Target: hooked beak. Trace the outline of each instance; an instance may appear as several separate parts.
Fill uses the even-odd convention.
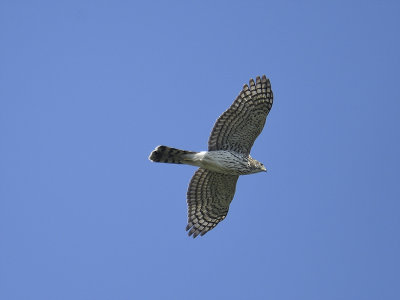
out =
[[[262,171],[267,172],[267,168],[266,170],[265,166],[262,166]]]

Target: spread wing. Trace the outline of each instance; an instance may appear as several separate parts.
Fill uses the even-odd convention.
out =
[[[217,225],[221,221],[225,218],[228,212],[230,204],[234,196],[236,185],[238,179],[238,175],[228,175],[214,172],[201,168],[199,168],[195,173],[190,182],[187,194],[188,214],[188,224],[186,228],[189,236],[193,235],[194,238],[200,234],[202,236]]]
[[[255,140],[261,132],[264,126],[268,114],[273,104],[273,95],[269,79],[268,80],[265,75],[260,79],[259,75],[256,79],[256,83],[252,78],[250,81],[250,87],[246,84],[238,96],[228,110],[227,110],[219,117],[214,126],[209,139],[208,146],[208,151],[219,150],[233,150],[248,155]]]

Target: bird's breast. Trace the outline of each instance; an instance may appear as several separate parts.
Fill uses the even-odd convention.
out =
[[[201,162],[201,166],[206,169],[220,173],[228,174],[233,175],[242,175],[247,174],[251,171],[249,165],[248,160],[248,156],[245,156],[239,153],[235,153],[230,151],[220,150],[215,151],[211,151],[205,152],[202,156]]]

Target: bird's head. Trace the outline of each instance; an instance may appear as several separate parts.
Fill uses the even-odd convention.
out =
[[[265,166],[260,162],[254,159],[250,158],[250,164],[253,171],[251,172],[254,173],[263,172],[267,172],[267,170]]]

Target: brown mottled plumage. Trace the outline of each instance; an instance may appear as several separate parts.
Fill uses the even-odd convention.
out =
[[[208,151],[196,152],[182,150],[165,146],[158,146],[149,156],[150,161],[159,162],[194,165],[200,167],[195,173],[190,182],[187,194],[188,212],[188,224],[186,228],[189,234],[194,236],[203,235],[213,228],[226,217],[231,202],[234,196],[236,185],[239,175],[251,174],[266,171],[264,165],[251,157],[250,152],[255,140],[261,132],[273,103],[273,95],[270,82],[265,76],[255,78],[256,82],[250,78],[250,87],[246,84],[231,106],[217,120],[211,133],[208,144]]]

